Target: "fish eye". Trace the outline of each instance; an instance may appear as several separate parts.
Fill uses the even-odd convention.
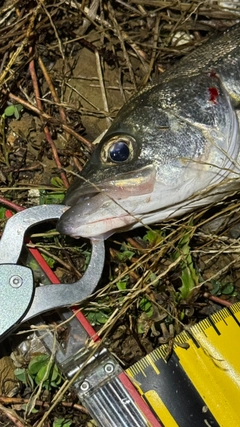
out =
[[[113,137],[104,144],[103,144],[100,155],[102,160],[106,163],[116,163],[127,162],[133,159],[133,157],[136,153],[136,143],[135,139],[127,135],[118,135]]]
[[[112,145],[109,149],[109,156],[112,161],[117,162],[122,162],[126,161],[129,157],[130,153],[129,148],[126,142],[120,140],[117,142],[112,144]]]

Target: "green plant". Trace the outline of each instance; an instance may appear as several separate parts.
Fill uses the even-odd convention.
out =
[[[128,261],[126,260],[131,260],[131,259],[135,254],[134,252],[128,249],[124,249],[126,250],[123,250],[123,252],[119,252],[118,251],[117,256],[119,260],[119,261],[124,262]]]
[[[149,273],[149,282],[155,286],[159,285],[159,279],[158,279],[156,274],[150,270]]]
[[[152,304],[147,297],[142,297],[139,303],[139,308],[145,313],[148,318],[152,317],[153,313],[153,308]]]
[[[212,279],[211,282],[212,286],[211,293],[213,295],[219,296],[224,295],[233,296],[237,296],[237,292],[235,291],[235,287],[233,283],[229,282],[225,283]]]
[[[96,309],[96,311],[92,311],[86,314],[85,314],[87,319],[92,326],[98,325],[102,325],[106,323],[111,313],[107,313],[102,310],[100,310]]]
[[[62,179],[61,178],[56,176],[51,178],[51,185],[57,189],[55,191],[55,189],[50,191],[48,190],[40,190],[39,193],[39,204],[60,204],[62,203],[65,196],[65,190]]]
[[[164,236],[163,237],[163,232],[160,230],[155,230],[149,229],[143,237],[143,240],[147,242],[152,246],[157,244],[161,242],[162,241]]]
[[[14,116],[17,120],[20,118],[20,114],[23,110],[23,106],[20,104],[12,104],[5,108],[4,112],[2,116],[3,120],[6,117],[10,117]]]
[[[61,375],[56,364],[50,360],[50,356],[45,354],[41,354],[34,357],[30,362],[27,368],[17,368],[15,371],[15,375],[17,379],[27,385],[34,387],[34,385],[39,385],[41,382],[44,389],[50,390],[59,386],[62,380]]]
[[[179,288],[179,292],[178,294],[180,299],[187,300],[190,296],[192,291],[199,283],[199,279],[193,264],[191,253],[191,249],[189,244],[192,236],[192,231],[190,228],[190,231],[186,231],[186,233],[183,238],[179,241],[177,249],[174,256],[175,259],[179,258],[181,255],[182,259],[180,262],[181,274],[180,278],[183,285]]]
[[[128,247],[130,246],[126,243],[123,243],[121,246],[120,251],[117,252],[117,257],[120,262],[126,262],[127,260],[131,260],[135,253],[132,247]]]
[[[128,284],[129,280],[129,277],[127,276],[125,276],[124,279],[122,279],[116,282],[116,285],[119,291],[123,291],[127,289]]]
[[[4,207],[0,207],[0,219],[6,219],[6,215],[5,217],[6,211],[7,209]]]
[[[63,182],[61,178],[56,176],[57,177],[52,177],[50,181],[52,183],[50,184],[58,188],[64,188]]]
[[[53,425],[53,427],[70,427],[72,424],[72,420],[61,418],[57,418],[59,419],[54,420]]]

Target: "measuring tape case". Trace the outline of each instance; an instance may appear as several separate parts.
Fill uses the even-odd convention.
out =
[[[229,308],[225,308],[178,335],[175,339],[173,353],[167,362],[166,358],[168,353],[168,346],[164,345],[154,351],[129,368],[126,372],[141,395],[149,404],[164,427],[240,427],[240,303],[236,303]]]

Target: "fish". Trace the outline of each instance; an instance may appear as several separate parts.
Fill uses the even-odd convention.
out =
[[[184,215],[189,212],[223,199],[231,191],[239,188],[240,152],[240,24],[236,24],[220,35],[209,40],[181,59],[161,75],[159,81],[142,89],[136,94],[122,107],[96,148],[92,156],[67,192],[64,203],[66,208],[57,225],[57,230],[61,233],[77,238],[106,239],[114,233],[133,229],[137,227],[156,223]]]

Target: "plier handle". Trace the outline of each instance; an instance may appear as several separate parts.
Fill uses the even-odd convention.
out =
[[[64,205],[41,205],[26,209],[14,215],[7,222],[0,243],[0,299],[1,303],[0,318],[0,341],[14,328],[20,323],[46,312],[63,307],[68,307],[79,303],[92,294],[96,287],[102,274],[105,258],[105,253],[104,242],[101,240],[91,240],[92,250],[90,262],[86,271],[82,278],[73,284],[46,285],[35,288],[31,269],[25,266],[17,265],[21,252],[23,246],[25,233],[30,227],[43,222],[59,219],[66,208]]]

